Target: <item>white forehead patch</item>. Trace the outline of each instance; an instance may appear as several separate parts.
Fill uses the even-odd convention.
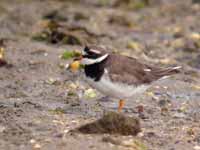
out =
[[[81,64],[85,65],[89,65],[93,64],[98,63],[104,60],[108,57],[109,54],[106,54],[100,57],[95,59],[89,58],[84,58],[81,60]]]

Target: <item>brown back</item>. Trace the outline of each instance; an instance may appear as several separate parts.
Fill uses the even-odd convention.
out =
[[[149,65],[143,63],[138,61],[137,59],[130,57],[114,54],[110,54],[110,55],[106,62],[105,67],[109,72],[110,77],[112,81],[124,82],[124,83],[128,84],[137,85],[150,83],[161,78],[165,76],[171,75],[179,72],[179,70],[174,68],[167,68],[165,69]]]

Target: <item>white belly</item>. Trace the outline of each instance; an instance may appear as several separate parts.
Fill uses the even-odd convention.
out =
[[[109,96],[120,99],[126,99],[131,97],[135,95],[136,94],[144,92],[149,86],[145,85],[138,86],[138,87],[131,85],[124,84],[115,82],[116,83],[111,82],[110,77],[109,79],[108,75],[104,74],[101,79],[101,80],[96,82],[92,79],[90,78],[86,78],[84,75],[84,80],[91,86],[99,91],[103,94],[107,96]]]

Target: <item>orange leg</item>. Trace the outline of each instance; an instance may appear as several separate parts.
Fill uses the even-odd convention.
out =
[[[118,112],[121,112],[122,108],[123,109],[125,102],[124,100],[119,100],[118,108]]]

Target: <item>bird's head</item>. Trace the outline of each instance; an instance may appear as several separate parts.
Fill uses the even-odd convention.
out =
[[[71,66],[75,66],[74,69],[75,70],[80,68],[80,66],[83,66],[92,65],[96,63],[100,63],[107,59],[107,58],[109,55],[104,49],[100,47],[96,47],[92,46],[90,47],[86,46],[82,51],[80,55],[80,56],[74,58],[74,60],[71,65]]]
[[[97,47],[90,47],[86,46],[83,50],[82,53],[82,57],[80,61],[81,64],[84,65],[91,65],[96,63],[100,63],[104,61],[109,55],[103,48]]]

